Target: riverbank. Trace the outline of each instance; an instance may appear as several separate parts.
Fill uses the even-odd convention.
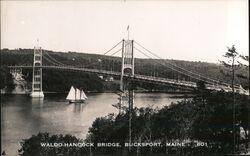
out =
[[[157,90],[159,91],[154,90],[156,91],[146,90],[136,90],[133,92],[138,93],[160,93],[175,94],[193,94],[192,92],[182,91],[165,91]],[[2,91],[1,89],[1,95],[28,95],[31,93],[29,92],[10,92]],[[87,93],[116,93],[120,92],[118,91],[107,90],[102,92],[96,91],[84,91]],[[44,91],[44,94],[66,94],[69,92],[52,92]],[[177,96],[172,96],[175,97]]]

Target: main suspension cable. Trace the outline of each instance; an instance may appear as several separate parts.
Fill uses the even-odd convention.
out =
[[[110,49],[104,53],[102,54],[105,55],[111,51],[121,43],[123,41],[118,42],[115,46],[114,46]]]
[[[189,71],[183,68],[169,62],[170,61],[166,62],[166,61],[165,59],[165,63],[167,63],[171,65],[174,67],[179,68],[179,69],[184,71],[193,75],[201,78],[201,77],[206,80],[211,81],[213,83],[218,83],[216,82],[221,81],[219,82],[225,85],[229,85],[229,84],[220,80],[216,80],[209,78],[206,77],[200,74]],[[145,50],[152,55],[159,59],[163,59],[157,55],[143,46],[137,42],[135,41],[136,44]],[[190,75],[188,74],[187,74],[188,76]]]

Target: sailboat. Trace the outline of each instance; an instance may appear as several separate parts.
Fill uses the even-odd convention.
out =
[[[71,88],[66,98],[69,102],[70,103],[82,103],[87,99],[88,99],[86,95],[83,90],[79,90],[78,88],[74,88],[72,85]]]

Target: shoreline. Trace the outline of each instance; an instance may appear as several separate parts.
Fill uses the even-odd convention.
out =
[[[152,91],[138,90],[133,91],[136,93],[161,93],[176,94],[193,94],[192,92],[178,91]],[[28,95],[31,93],[22,93],[24,92],[16,93],[7,92],[3,93],[1,91],[1,95]],[[101,92],[95,91],[86,91],[86,93],[117,93],[120,91],[107,91],[109,90]],[[48,92],[44,91],[44,94],[66,94],[69,92]]]

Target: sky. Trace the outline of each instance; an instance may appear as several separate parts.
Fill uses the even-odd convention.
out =
[[[198,61],[218,63],[229,46],[235,45],[236,49],[240,54],[249,55],[248,4],[248,0],[160,0],[156,1],[150,0],[143,1],[135,0],[112,0],[114,1],[100,0],[88,1],[84,0],[72,1],[68,0],[46,1],[31,0],[21,1],[12,1],[1,1],[1,48],[32,48],[37,45],[37,39],[39,39],[39,44],[43,49],[66,52],[71,51],[98,54],[102,54],[124,38],[127,39],[128,34],[127,27],[129,24],[129,38],[134,40],[164,59],[172,59]],[[136,57],[144,57],[142,54],[134,52]]]

